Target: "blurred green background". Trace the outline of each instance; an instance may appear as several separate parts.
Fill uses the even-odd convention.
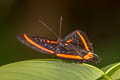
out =
[[[92,64],[99,67],[102,67],[112,63],[119,62],[120,62],[120,11],[120,1],[118,0],[0,0],[0,46],[0,65],[3,65],[14,62],[32,59],[49,58],[53,58],[53,56],[51,56],[39,53],[40,52],[35,51],[19,42],[16,38],[16,34],[26,33],[29,34],[38,35],[42,37],[46,37],[55,40],[57,38],[42,25],[38,22],[38,18],[39,19],[43,21],[51,27],[57,34],[59,31],[59,20],[61,15],[63,16],[62,33],[62,38],[63,38],[70,33],[75,30],[79,29],[85,32],[86,32],[87,35],[89,39],[93,44],[96,55],[97,53],[102,59],[101,63],[96,64]]]

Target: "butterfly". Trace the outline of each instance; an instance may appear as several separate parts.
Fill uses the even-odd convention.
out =
[[[87,61],[91,61],[97,63],[101,61],[101,60],[98,55],[94,53],[92,44],[88,39],[86,35],[83,31],[79,30],[76,30],[68,35],[63,39],[60,38],[61,36],[61,32],[62,16],[60,19],[60,29],[59,36],[50,28],[49,28],[47,24],[46,24],[41,21],[38,21],[41,23],[46,27],[57,37],[59,38],[57,40],[52,40],[45,38],[41,38],[37,36],[30,35],[23,33],[25,34],[17,34],[17,39],[24,44],[34,49],[35,50],[45,54],[55,55],[57,57],[71,61],[79,62],[84,63]]]

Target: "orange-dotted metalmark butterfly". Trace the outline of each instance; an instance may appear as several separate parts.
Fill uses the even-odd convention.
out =
[[[59,36],[50,28],[46,24],[41,21],[40,22],[52,32],[58,39],[55,41],[47,39],[44,39],[37,36],[34,36],[25,34],[21,35],[17,35],[18,40],[19,40],[24,44],[25,44],[30,47],[33,48],[33,49],[46,54],[49,54],[57,56],[57,57],[69,60],[80,62],[92,61],[98,63],[96,62],[100,62],[101,59],[95,54],[94,55],[92,44],[88,39],[85,34],[85,33],[80,30],[77,30],[68,35],[63,39],[61,39],[61,30],[62,16],[60,19],[60,29]]]

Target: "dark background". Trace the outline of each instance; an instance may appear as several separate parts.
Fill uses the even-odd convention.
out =
[[[32,59],[47,58],[54,58],[51,56],[47,55],[39,53],[40,52],[35,51],[19,42],[16,38],[16,34],[26,33],[36,35],[38,35],[42,37],[46,37],[52,39],[56,39],[56,37],[42,25],[38,22],[38,18],[39,19],[43,21],[47,24],[58,34],[59,30],[59,20],[61,15],[63,16],[62,33],[62,38],[63,38],[70,33],[75,30],[79,29],[85,32],[86,32],[87,35],[89,39],[93,44],[96,55],[97,54],[102,58],[102,62],[101,62],[97,64],[92,64],[101,67],[102,67],[112,63],[119,62],[120,60],[120,27],[120,4],[119,0],[0,0],[0,65],[2,65],[14,62]]]

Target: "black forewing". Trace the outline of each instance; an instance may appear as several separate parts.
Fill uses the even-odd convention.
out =
[[[73,40],[69,43],[76,46],[77,47],[79,47],[85,49],[84,43],[83,42],[81,38],[77,33],[78,32],[82,35],[85,41],[86,42],[89,49],[89,50],[93,52],[93,49],[92,44],[88,39],[85,33],[80,30],[77,30],[73,32],[67,36],[66,36],[64,40],[66,41],[71,39]]]
[[[57,45],[58,44],[47,43],[46,40],[48,39],[41,38],[37,36],[27,35],[27,37],[30,37],[28,38],[37,44],[43,47],[44,48],[54,52],[55,48]],[[25,35],[17,35],[17,39],[24,44],[32,48],[37,51],[47,54],[51,54],[50,53],[44,50],[39,48],[27,41],[25,37],[23,36]],[[49,39],[49,41],[50,41],[50,40]]]

